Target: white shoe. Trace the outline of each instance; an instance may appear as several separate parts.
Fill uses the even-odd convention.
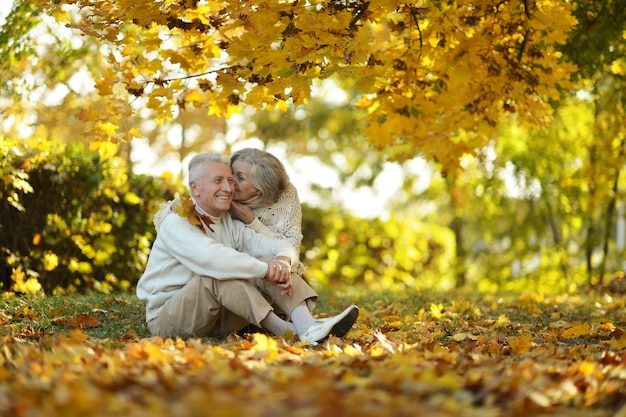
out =
[[[324,340],[331,335],[338,337],[343,337],[351,328],[355,322],[359,314],[359,308],[355,305],[351,305],[338,315],[328,318],[318,319],[298,338],[302,341],[308,342],[313,345],[315,345]]]

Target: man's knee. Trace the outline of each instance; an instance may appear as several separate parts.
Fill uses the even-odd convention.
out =
[[[260,298],[266,299],[262,293],[252,280],[242,279],[230,279],[228,280],[212,280],[211,289],[219,302],[223,305],[228,305],[233,302],[241,303],[245,300],[256,300]]]
[[[223,280],[215,279],[211,279],[211,288],[217,293],[227,291],[249,291],[255,288],[251,280],[241,279],[229,279]]]

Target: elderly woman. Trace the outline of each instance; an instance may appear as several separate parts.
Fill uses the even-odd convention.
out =
[[[296,188],[292,184],[284,167],[280,160],[270,153],[255,148],[245,148],[234,153],[231,157],[231,165],[235,180],[235,195],[230,211],[232,215],[240,220],[249,227],[269,237],[288,240],[299,252],[302,239],[301,225],[302,219],[301,205]],[[306,267],[299,261],[294,271],[302,276]]]

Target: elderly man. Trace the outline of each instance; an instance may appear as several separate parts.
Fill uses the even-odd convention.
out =
[[[202,153],[193,157],[189,164],[189,179],[190,199],[184,200],[181,207],[163,219],[149,257],[146,269],[137,286],[137,295],[146,305],[146,321],[152,334],[167,337],[195,337],[228,335],[250,324],[259,326],[276,335],[297,334],[300,340],[316,344],[332,335],[341,337],[349,331],[358,316],[358,308],[352,305],[336,316],[317,320],[310,313],[318,297],[314,291],[300,276],[290,271],[297,263],[299,252],[287,241],[270,239],[232,219],[228,211],[234,195],[234,180],[228,157],[215,153]],[[292,321],[286,321],[275,314],[273,306],[288,314]]]

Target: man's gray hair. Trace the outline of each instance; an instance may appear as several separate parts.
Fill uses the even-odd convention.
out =
[[[206,173],[204,169],[205,164],[211,162],[215,162],[222,163],[228,165],[230,164],[230,159],[226,156],[219,153],[201,153],[196,155],[189,161],[188,165],[189,183],[199,181]]]

